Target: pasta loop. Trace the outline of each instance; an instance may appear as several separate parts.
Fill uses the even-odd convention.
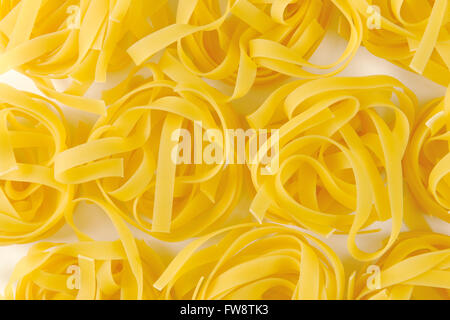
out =
[[[445,235],[433,233],[422,233],[412,232],[402,234],[396,244],[373,264],[365,267],[359,272],[352,275],[349,280],[348,299],[389,300],[450,300],[450,237]]]
[[[348,250],[358,260],[371,260],[381,255],[395,241],[402,225],[404,208],[403,191],[402,161],[409,138],[417,103],[416,96],[396,79],[386,76],[372,76],[361,78],[338,78],[320,79],[308,82],[298,81],[286,84],[271,94],[259,109],[247,117],[250,125],[255,128],[279,128],[279,154],[273,158],[271,165],[274,174],[270,176],[260,175],[260,161],[250,165],[253,183],[257,191],[251,206],[251,212],[261,222],[264,217],[282,223],[292,223],[326,236],[336,232],[348,233]],[[392,227],[390,240],[384,248],[372,253],[362,251],[355,244],[357,234],[362,232],[376,221],[385,221],[392,218]],[[259,150],[259,156],[269,153],[274,145],[267,142]]]
[[[45,99],[33,94],[19,91],[7,85],[0,84],[0,245],[23,243],[35,241],[47,236],[61,226],[64,214],[72,209],[71,201],[73,197],[74,187],[57,182],[54,177],[54,163],[55,157],[66,149],[67,138],[64,117],[56,105]]]
[[[450,224],[450,109],[450,86],[445,98],[432,100],[424,109],[419,118],[413,133],[406,155],[404,166],[406,180],[416,200],[425,212],[433,215],[442,219]]]
[[[246,95],[255,83],[267,83],[283,76],[290,76],[311,79],[334,75],[343,70],[353,57],[361,42],[362,32],[361,20],[357,12],[346,0],[302,1],[297,0],[289,1],[270,0],[266,1],[250,0],[227,0],[222,8],[218,0],[178,1],[176,23],[161,29],[140,40],[129,48],[128,52],[138,66],[158,52],[175,43],[179,59],[190,72],[196,75],[213,80],[221,80],[233,86],[233,91],[228,100],[236,99]],[[336,12],[341,16],[349,31],[349,39],[348,44],[341,57],[334,62],[327,65],[319,65],[308,61],[320,44]],[[324,69],[328,74],[320,74]],[[306,71],[313,68],[314,72]]]
[[[297,230],[278,225],[266,224],[260,225],[252,223],[238,225],[221,230],[193,241],[178,254],[155,283],[156,289],[162,289],[164,299],[233,300],[291,299],[327,299],[334,300],[343,298],[344,283],[344,273],[342,264],[334,252],[322,242],[307,234]],[[215,244],[206,246],[213,239]]]

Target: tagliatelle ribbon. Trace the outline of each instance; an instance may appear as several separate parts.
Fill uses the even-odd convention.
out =
[[[55,161],[55,178],[62,183],[77,184],[95,181],[106,202],[117,210],[127,222],[158,238],[170,241],[183,240],[218,227],[226,220],[241,196],[243,167],[235,165],[227,166],[225,157],[217,162],[209,163],[202,157],[212,142],[204,141],[208,129],[224,134],[228,128],[235,128],[236,121],[230,107],[216,101],[204,88],[205,84],[200,80],[184,83],[177,83],[168,79],[156,65],[149,64],[144,69],[153,73],[147,80],[137,73],[144,71],[136,68],[123,83],[105,93],[105,100],[113,102],[106,116],[99,119],[86,142],[59,154]],[[218,141],[216,150],[224,155],[227,149]],[[178,162],[178,156],[182,153],[190,153],[189,159]],[[184,140],[190,146],[181,150],[180,145]],[[200,145],[191,153],[191,147],[196,144],[200,138]]]
[[[45,99],[31,93],[22,92],[4,84],[0,84],[0,245],[24,243],[38,240],[56,231],[64,221],[64,214],[72,210],[74,187],[57,182],[54,177],[54,158],[67,147],[66,125],[63,115],[56,105]]]
[[[264,217],[282,223],[293,223],[326,236],[336,232],[348,233],[348,248],[352,256],[360,260],[371,260],[383,254],[394,242],[400,231],[404,209],[403,177],[401,164],[409,138],[417,103],[415,95],[400,82],[389,76],[373,76],[357,78],[334,78],[314,80],[309,82],[299,81],[286,84],[271,94],[258,110],[247,117],[252,128],[279,128],[279,149],[268,164],[260,160],[273,149],[273,143],[267,142],[260,148],[256,163],[250,165],[253,183],[257,191],[251,206],[251,212],[261,222]],[[357,234],[377,221],[384,221],[392,219],[391,236],[386,246],[371,254],[360,250],[355,243]],[[262,175],[260,170],[264,166],[271,167],[273,175]]]
[[[404,165],[405,177],[416,200],[420,205],[424,212],[433,215],[450,223],[450,86],[445,97],[446,98],[436,99],[427,104],[420,115],[412,136],[406,155]]]
[[[178,1],[176,22],[145,37],[129,48],[128,52],[138,66],[158,52],[176,43],[178,58],[190,72],[201,77],[216,80],[222,80],[233,85],[234,88],[229,100],[237,99],[247,94],[255,83],[267,83],[283,75],[309,79],[335,75],[344,69],[351,60],[360,44],[362,35],[362,27],[360,18],[356,10],[345,0],[294,0],[290,1],[280,0],[227,0],[221,7],[221,1],[215,0]],[[346,21],[350,36],[348,44],[341,57],[331,64],[319,65],[308,61],[321,42],[336,12]],[[328,74],[318,74],[323,70],[328,70]],[[307,71],[308,67],[316,72]]]
[[[344,298],[344,272],[342,264],[336,254],[324,243],[304,232],[278,225],[249,223],[233,226],[196,239],[182,250],[173,260],[155,284],[155,288],[163,290],[162,297],[166,299],[230,300],[292,299],[296,300],[323,299],[335,300]]]
[[[423,300],[450,300],[450,236],[434,233],[424,233],[412,232],[400,235],[398,242],[373,264],[365,266],[360,272],[352,274],[349,281],[348,299],[393,300],[408,300],[412,299]]]
[[[164,265],[156,253],[143,241],[136,241],[140,256],[133,260],[129,259],[121,242],[84,241],[70,244],[59,244],[43,242],[34,245],[23,259],[17,264],[6,289],[6,299],[27,300],[132,300],[140,299],[157,300],[161,294],[153,288],[153,283],[157,279],[164,269]],[[133,272],[137,264],[144,272],[144,278],[140,277]],[[141,286],[143,291],[139,293]]]
[[[446,0],[437,0],[433,3],[429,1],[399,0],[384,0],[378,1],[356,0],[350,0],[351,5],[358,9],[364,21],[364,28],[363,45],[374,54],[406,69],[422,75],[444,86],[448,86],[450,82],[450,2]],[[341,28],[345,35],[345,28]]]
[[[108,72],[122,69],[131,62],[126,52],[127,48],[139,39],[168,24],[169,16],[166,0],[151,1],[147,0],[91,0],[87,1],[73,0],[56,1],[52,0],[16,0],[0,2],[0,73],[15,69],[30,77],[44,94],[71,107],[97,114],[104,115],[107,108],[102,100],[83,97],[93,82],[105,82]],[[69,88],[62,92],[56,90],[52,79],[68,79],[73,80]]]

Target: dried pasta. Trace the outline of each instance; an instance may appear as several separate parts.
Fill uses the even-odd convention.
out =
[[[219,0],[178,1],[176,22],[145,37],[129,48],[128,52],[138,66],[158,52],[172,45],[176,46],[178,57],[185,67],[193,74],[213,80],[221,80],[233,86],[233,90],[228,99],[236,99],[246,95],[255,83],[266,83],[284,76],[289,76],[310,79],[334,75],[343,70],[353,57],[361,42],[362,24],[357,11],[345,0],[302,1],[258,0],[227,0],[222,7]],[[341,57],[331,64],[319,65],[308,61],[321,42],[335,15],[341,16],[349,31],[349,39],[348,44]],[[323,74],[324,69],[328,74]]]
[[[272,147],[267,141],[259,150],[259,157],[255,163],[250,165],[253,183],[257,191],[251,206],[251,212],[260,222],[266,217],[277,222],[295,224],[324,235],[340,232],[348,233],[348,248],[353,257],[362,260],[372,260],[385,252],[397,238],[402,225],[404,208],[403,191],[402,161],[413,124],[417,102],[414,94],[397,80],[387,76],[373,76],[361,78],[336,78],[320,79],[308,82],[300,81],[289,83],[274,91],[260,107],[247,118],[253,128],[279,127],[279,152],[268,166],[272,168],[273,174],[264,176],[260,174],[261,156],[269,152]],[[369,253],[359,249],[355,243],[357,235],[375,222],[392,219],[391,236],[386,246],[375,252]]]
[[[449,87],[445,98],[435,99],[428,104],[420,115],[407,150],[404,166],[405,173],[405,177],[416,200],[421,205],[423,212],[433,215],[442,219],[450,224],[450,109],[450,87]]]
[[[199,132],[201,140],[206,129],[214,129],[222,132],[237,125],[236,120],[230,108],[225,104],[219,103],[204,89],[206,85],[199,79],[191,78],[192,82],[175,82],[167,78],[156,65],[150,64],[143,68],[153,73],[149,79],[143,78],[137,73],[143,71],[138,68],[121,84],[105,95],[105,99],[115,101],[108,110],[108,114],[98,120],[91,132],[87,142],[58,154],[55,165],[55,176],[59,182],[67,184],[77,184],[95,182],[106,202],[117,209],[125,220],[136,227],[161,239],[172,241],[184,240],[217,227],[226,220],[240,198],[242,186],[243,167],[235,165],[226,166],[224,158],[218,163],[195,162],[192,154],[191,161],[176,163],[172,155],[178,144],[178,138],[173,139],[173,133],[180,129],[185,129],[195,137],[195,131]],[[209,144],[205,143],[202,149],[196,148],[202,155]]]
[[[59,228],[64,221],[64,214],[72,210],[72,200],[75,187],[57,182],[54,177],[54,161],[56,156],[66,149],[68,142],[64,117],[57,106],[44,98],[31,93],[22,92],[4,84],[0,84],[0,245],[23,243],[38,240],[47,236]]]
[[[129,46],[139,39],[168,24],[169,16],[166,0],[151,1],[145,0],[9,0],[0,2],[0,73],[15,69],[30,77],[44,94],[74,108],[102,115],[107,111],[103,100],[86,98],[84,95],[94,82],[105,82],[108,72],[124,69],[131,61],[126,52]],[[64,91],[57,91],[52,79],[71,79],[71,85]]]
[[[85,241],[69,244],[59,244],[44,242],[36,244],[29,250],[28,255],[17,264],[6,290],[6,299],[29,300],[134,300],[138,299],[157,300],[161,294],[153,288],[153,283],[157,279],[164,269],[164,264],[156,253],[143,241],[136,241],[140,255],[139,259],[129,259],[125,250],[120,241],[111,242],[91,241]],[[141,275],[134,272],[135,268],[144,270]]]
[[[364,21],[363,45],[375,55],[388,60],[399,66],[422,75],[444,86],[448,86],[450,82],[450,4],[449,0],[423,1],[406,0],[402,1],[380,0],[375,1],[361,0],[350,0],[351,5],[358,9]],[[345,35],[345,28],[341,28]]]
[[[343,267],[337,255],[324,243],[304,232],[278,225],[249,223],[238,225],[218,231],[193,241],[178,254],[155,283],[155,287],[161,291],[164,299],[232,300],[291,299],[297,300],[326,299],[334,300],[343,298],[344,290],[344,276]],[[217,239],[214,244],[204,247],[213,239]]]
[[[365,266],[360,272],[352,274],[349,281],[348,299],[389,300],[450,300],[450,236],[434,233],[422,233],[412,232],[400,235],[398,242],[373,264]]]

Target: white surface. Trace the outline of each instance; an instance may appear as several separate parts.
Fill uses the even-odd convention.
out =
[[[357,55],[348,68],[338,76],[361,76],[383,74],[394,76],[401,81],[416,93],[422,106],[426,102],[434,98],[443,96],[446,89],[418,75],[408,72],[372,55],[364,48],[360,48]],[[110,222],[97,207],[81,205],[77,217],[79,225],[97,240],[113,240],[117,238],[116,233]],[[15,265],[26,254],[28,249],[32,245],[16,245],[5,247],[0,247],[0,295],[1,295]],[[343,49],[346,42],[334,35],[329,35],[313,57],[313,61],[322,63],[331,59],[330,55],[338,55]],[[334,235],[328,239],[324,239],[340,256],[345,265],[347,275],[359,267],[359,263],[351,258],[346,249],[345,236],[338,236]],[[160,242],[141,232],[134,230],[137,237],[147,239],[155,249],[168,261],[179,248],[183,247],[187,243],[169,244]],[[14,72],[10,72],[0,76],[0,82],[7,83],[19,89],[39,93],[31,81]],[[360,237],[362,248],[369,249],[380,245],[380,240],[385,238],[389,233],[389,223],[374,225],[377,227],[381,226],[383,231],[374,235]],[[234,106],[242,110],[249,110],[249,106],[255,107],[267,96],[258,90],[247,98],[235,102]],[[65,225],[57,234],[45,241],[66,242],[77,241],[71,229]],[[450,234],[450,225],[436,219],[428,218],[435,232]],[[92,120],[93,116],[72,110],[67,110],[70,120]],[[236,211],[242,214],[246,214],[249,205],[244,201]]]

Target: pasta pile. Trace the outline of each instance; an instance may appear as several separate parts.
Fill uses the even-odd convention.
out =
[[[450,76],[450,0],[67,0],[0,0],[0,75],[14,70],[31,79],[45,97],[0,84],[0,246],[34,243],[26,256],[17,265],[1,298],[33,300],[233,300],[450,299]],[[335,77],[352,62],[361,45],[376,55],[449,88],[445,97],[430,101],[422,110],[414,92],[392,76]],[[117,230],[118,241],[97,241],[77,223],[77,210],[80,203],[98,206]],[[366,265],[358,272],[346,271],[340,257],[321,238],[337,239],[337,234],[346,240],[349,257]],[[346,39],[346,48],[334,62],[322,61],[322,45],[332,30]],[[143,240],[136,239],[136,230],[163,242],[190,241],[176,254],[155,251]],[[55,234],[65,223],[77,236],[75,243],[39,242]],[[66,106],[97,116],[93,123],[84,123],[77,114],[66,120]],[[360,241],[360,234],[383,234],[388,225],[389,235],[381,245],[372,240]],[[427,215],[438,217],[446,232],[438,235],[428,223]]]
[[[401,1],[381,0],[370,1],[366,0],[350,0],[351,5],[357,9],[367,22],[364,26],[363,45],[375,55],[388,60],[397,65],[422,75],[446,87],[450,84],[450,3],[446,0]],[[346,30],[342,28],[344,35]]]
[[[450,86],[445,98],[433,100],[429,104],[425,106],[423,111],[419,118],[408,148],[405,161],[405,173],[406,179],[415,198],[425,211],[442,219],[450,224],[450,115]]]
[[[362,31],[361,20],[356,10],[346,1],[339,0],[311,1],[295,0],[289,1],[281,0],[227,0],[221,8],[219,0],[194,0],[192,1],[179,1],[176,13],[176,23],[151,34],[131,46],[128,51],[136,64],[141,64],[159,51],[172,44],[176,44],[178,57],[185,67],[193,74],[213,80],[222,80],[234,87],[228,99],[232,100],[244,96],[250,91],[254,84],[271,82],[283,75],[311,79],[326,76],[319,73],[324,69],[328,76],[335,75],[344,69],[356,52],[361,42]],[[308,61],[321,42],[336,12],[345,21],[349,35],[348,44],[341,57],[331,64],[319,65]]]
[[[199,86],[194,83],[179,83],[169,80],[156,65],[149,64],[146,68],[152,72],[152,76],[136,87],[130,87],[134,77],[132,72],[130,78],[113,90],[116,94],[122,88],[126,94],[111,105],[106,116],[99,119],[92,130],[87,142],[58,154],[55,163],[55,177],[59,182],[67,184],[78,184],[95,181],[106,202],[118,209],[124,219],[132,225],[161,239],[169,241],[181,241],[197,235],[219,225],[226,220],[240,198],[242,183],[243,168],[235,165],[225,166],[225,159],[220,163],[175,163],[172,158],[172,150],[179,143],[172,138],[174,130],[185,129],[194,136],[194,131],[198,130],[202,138],[206,129],[216,129],[222,132],[237,125],[235,117],[229,108],[225,104],[219,103]],[[203,155],[204,149],[199,150]]]
[[[344,279],[343,267],[337,255],[327,246],[317,239],[305,233],[282,226],[269,224],[244,224],[228,228],[198,239],[192,242],[178,254],[156,282],[155,287],[163,291],[163,296],[167,299],[177,299],[190,300],[194,299],[207,300],[223,299],[228,300],[293,299],[343,299]],[[203,248],[204,244],[213,237],[219,238],[214,245]]]
[[[129,259],[121,242],[99,242],[81,242],[70,244],[58,244],[42,242],[33,246],[26,257],[21,260],[17,266],[6,289],[6,298],[22,300],[113,300],[157,299],[161,295],[152,285],[164,269],[164,264],[155,252],[143,241],[136,241],[140,254],[140,259]]]
[[[393,300],[450,300],[450,236],[433,233],[422,233],[412,232],[403,234],[393,248],[379,259],[374,264],[363,269],[358,273],[351,276],[348,294],[350,299]]]
[[[336,231],[348,233],[348,249],[354,257],[360,260],[371,260],[382,254],[396,239],[401,227],[404,208],[401,164],[408,141],[417,103],[415,95],[398,81],[388,76],[374,76],[362,78],[332,78],[288,83],[277,90],[252,114],[247,117],[253,128],[276,127],[280,129],[279,153],[276,159],[280,167],[270,175],[262,176],[259,172],[260,163],[249,166],[257,193],[251,205],[251,212],[260,221],[265,217],[281,223],[293,223],[325,236]],[[392,228],[390,240],[385,248],[373,253],[362,252],[355,244],[357,234],[363,229],[377,221],[385,221],[392,218]],[[271,146],[266,143],[259,153],[267,152]]]
[[[58,229],[64,221],[63,217],[65,213],[72,210],[72,202],[74,190],[73,186],[57,182],[54,176],[54,164],[55,156],[66,149],[68,141],[64,117],[56,105],[44,98],[30,93],[22,92],[4,84],[0,84],[0,245],[30,242],[43,238]]]
[[[44,94],[69,106],[97,114],[106,114],[106,104],[101,100],[82,97],[94,82],[105,82],[109,71],[121,70],[131,62],[126,52],[129,46],[141,38],[168,24],[169,20],[167,5],[167,0],[150,1],[146,0],[25,0],[9,0],[0,2],[0,73],[13,69],[17,70],[30,77]],[[62,92],[56,90],[52,79],[69,79],[72,84]]]

